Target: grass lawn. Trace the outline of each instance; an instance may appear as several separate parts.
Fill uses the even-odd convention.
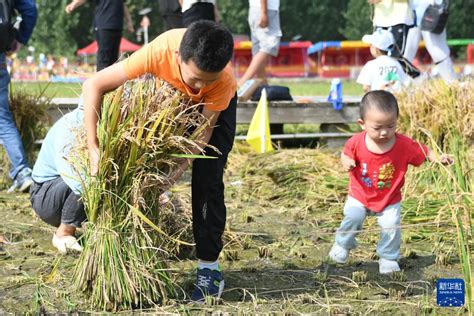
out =
[[[290,88],[290,93],[294,96],[313,96],[328,95],[331,83],[331,80],[318,81],[308,80],[303,80],[293,81],[277,79],[270,80],[270,84],[275,85],[281,85],[286,86]],[[342,83],[343,94],[353,96],[362,96],[363,94],[362,86],[358,84],[353,80],[343,80]]]
[[[56,97],[61,98],[75,98],[79,96],[81,92],[81,85],[77,83],[62,83],[40,82],[13,82],[13,91],[17,90],[23,91],[25,90],[30,93],[36,95],[44,92],[44,96],[54,98]]]
[[[29,92],[36,94],[44,90],[45,96],[50,97],[72,98],[80,96],[81,90],[81,85],[77,83],[58,83],[36,82],[13,82],[13,89],[25,89]],[[291,80],[271,79],[270,84],[288,86],[292,95],[297,96],[304,96],[327,95],[329,92],[330,84],[330,80],[324,81],[315,81],[302,79],[298,81]],[[363,93],[361,86],[353,81],[343,81],[343,91],[344,95],[362,95]]]

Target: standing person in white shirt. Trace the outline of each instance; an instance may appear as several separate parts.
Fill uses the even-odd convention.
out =
[[[366,35],[361,39],[370,45],[370,52],[375,59],[368,62],[365,65],[362,69],[356,82],[363,85],[364,92],[375,90],[387,90],[392,92],[401,90],[402,86],[407,86],[410,82],[410,80],[403,70],[400,64],[396,59],[389,56],[390,53],[394,46],[395,42],[393,35],[389,30],[378,29],[371,35]]]
[[[249,66],[244,74],[237,83],[240,87],[248,80],[254,77],[265,79],[265,68],[267,64],[272,56],[278,56],[280,41],[282,34],[280,26],[279,8],[280,4],[280,0],[249,0],[249,11],[248,20],[251,31],[252,49],[253,58]]]
[[[216,0],[179,0],[182,8],[182,18],[184,27],[188,27],[192,23],[199,20],[208,20],[213,21],[219,23],[219,14],[216,2]]]
[[[407,43],[404,57],[411,62],[415,58],[418,48],[420,39],[423,38],[426,47],[433,61],[437,66],[440,75],[443,80],[447,82],[450,82],[456,79],[456,75],[454,71],[452,61],[450,57],[450,50],[447,44],[447,39],[446,28],[439,34],[434,33],[427,31],[422,31],[420,27],[422,18],[427,8],[431,4],[439,4],[443,3],[443,0],[412,0],[412,7],[416,16],[416,26],[410,29],[408,33]]]

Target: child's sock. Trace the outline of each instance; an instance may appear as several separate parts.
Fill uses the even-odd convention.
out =
[[[199,260],[198,263],[198,269],[204,269],[206,268],[210,270],[216,270],[220,271],[219,265],[217,260],[213,262],[206,262]]]

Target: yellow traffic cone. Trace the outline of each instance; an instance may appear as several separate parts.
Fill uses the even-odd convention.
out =
[[[263,153],[268,152],[274,150],[271,142],[270,131],[270,126],[268,108],[268,103],[266,91],[267,90],[263,89],[261,95],[260,99],[255,112],[251,121],[249,129],[247,135],[246,140],[256,152]]]

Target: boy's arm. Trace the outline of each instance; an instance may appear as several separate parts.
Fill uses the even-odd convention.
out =
[[[87,1],[85,0],[73,0],[71,3],[66,6],[65,11],[69,14],[73,12],[76,8],[82,5]]]
[[[363,89],[365,93],[369,92],[370,90],[370,85],[363,85]]]
[[[96,73],[84,82],[82,90],[84,102],[84,119],[87,137],[87,145],[90,161],[91,175],[96,175],[98,170],[99,154],[99,146],[97,136],[97,124],[99,115],[101,108],[102,98],[105,93],[118,87],[128,80],[127,75],[124,69],[123,61],[112,65]]]

